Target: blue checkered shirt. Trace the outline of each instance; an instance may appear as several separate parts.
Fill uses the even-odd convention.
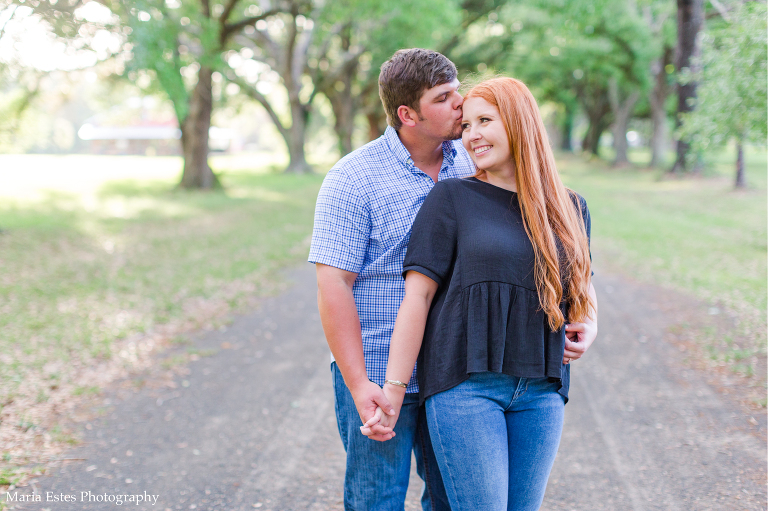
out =
[[[433,179],[417,168],[394,128],[388,127],[384,135],[349,154],[338,162],[328,173],[318,194],[309,259],[313,263],[321,263],[358,274],[353,286],[353,293],[361,325],[364,354],[368,379],[383,386],[386,370],[390,340],[399,307],[404,297],[403,264],[413,221],[425,198],[434,185]],[[438,179],[465,177],[474,174],[475,166],[459,141],[443,142],[443,160]],[[406,392],[418,392],[415,368]]]

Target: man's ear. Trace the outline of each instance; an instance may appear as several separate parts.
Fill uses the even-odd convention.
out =
[[[397,114],[402,124],[412,127],[416,125],[417,120],[419,119],[419,114],[412,108],[404,105],[400,105],[397,111]]]

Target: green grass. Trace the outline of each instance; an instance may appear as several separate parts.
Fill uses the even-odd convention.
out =
[[[74,394],[92,394],[91,387],[76,383],[79,370],[116,357],[129,363],[137,354],[116,341],[134,338],[168,324],[195,326],[201,319],[224,315],[274,283],[276,269],[306,257],[315,200],[322,175],[299,176],[278,174],[268,157],[252,157],[249,169],[242,159],[219,160],[217,168],[225,191],[195,192],[175,190],[181,163],[179,158],[4,156],[0,158],[0,371],[0,406],[28,397],[38,403],[46,401],[49,390],[75,383]]]
[[[725,346],[727,339],[723,339],[725,352],[719,356],[743,374],[752,370],[736,368],[738,361],[765,351],[767,280],[766,264],[767,246],[766,150],[762,148],[747,151],[747,191],[733,190],[733,163],[736,157],[731,150],[709,156],[703,177],[670,178],[661,172],[640,167],[614,169],[602,160],[585,161],[582,157],[559,155],[559,168],[566,184],[585,196],[589,204],[593,226],[593,248],[600,256],[597,263],[617,269],[642,281],[656,283],[682,290],[714,304],[719,304],[738,317],[738,331],[734,334],[750,346]],[[643,151],[631,155],[638,163],[648,160]]]

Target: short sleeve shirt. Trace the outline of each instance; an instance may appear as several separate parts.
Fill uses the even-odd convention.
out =
[[[548,378],[561,383],[559,392],[567,399],[569,386],[569,366],[562,363],[565,341],[564,328],[553,332],[549,327],[547,317],[540,306],[534,273],[535,256],[532,244],[525,230],[517,194],[474,178],[447,180],[436,185],[424,203],[415,220],[403,271],[416,270],[439,284],[428,317],[423,344],[418,358],[420,395],[422,401],[431,395],[449,389],[467,379],[471,373],[488,371],[529,378]],[[592,231],[589,212],[583,198],[574,194],[574,208],[578,200],[588,239]],[[567,307],[563,304],[562,309],[567,319]]]
[[[384,135],[344,157],[330,170],[321,187],[317,200],[309,261],[328,265],[358,274],[353,287],[353,293],[360,321],[367,374],[371,381],[383,386],[388,356],[390,339],[398,310],[404,296],[404,282],[401,275],[403,262],[410,237],[412,223],[424,200],[435,184],[429,176],[417,168],[395,130],[388,126]],[[443,162],[437,180],[470,176],[475,171],[474,165],[459,141],[443,142]],[[415,368],[406,392],[418,392]]]

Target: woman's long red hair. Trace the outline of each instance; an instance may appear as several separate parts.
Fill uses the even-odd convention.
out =
[[[541,307],[547,315],[550,327],[554,330],[561,328],[565,321],[560,305],[565,300],[569,309],[569,321],[583,322],[594,306],[589,295],[591,264],[588,242],[579,202],[575,193],[564,186],[558,174],[546,131],[533,95],[521,81],[510,78],[494,78],[476,85],[465,95],[465,99],[475,97],[480,98],[497,107],[507,131],[514,165],[517,191],[525,228],[535,252],[535,279]],[[479,169],[476,176],[482,176],[485,172]]]

